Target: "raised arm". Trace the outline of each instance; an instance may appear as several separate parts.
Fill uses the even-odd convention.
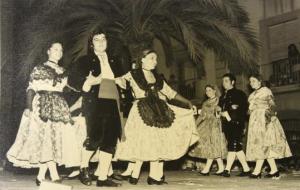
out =
[[[119,87],[123,89],[127,89],[128,88],[127,85],[127,81],[129,81],[131,76],[130,72],[129,72],[124,75],[120,77],[115,78],[115,82]]]
[[[191,102],[179,94],[174,90],[164,81],[163,87],[161,91],[169,100],[174,99],[184,103],[188,105],[190,109],[191,108],[193,107],[193,106]]]

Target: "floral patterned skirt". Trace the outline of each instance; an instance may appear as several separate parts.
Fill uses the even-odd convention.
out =
[[[285,134],[281,124],[277,117],[273,116],[270,123],[266,125],[265,113],[265,109],[260,109],[252,112],[250,116],[248,131],[247,145],[246,152],[246,157],[248,161],[253,161],[271,158],[279,159],[292,156],[291,151],[287,142]]]
[[[133,105],[130,111],[129,116],[125,125],[125,132],[126,140],[118,143],[117,148],[114,159],[116,160],[137,161],[135,160],[144,161],[171,160],[175,160],[179,158],[185,154],[190,146],[197,142],[198,138],[198,134],[196,130],[195,121],[192,110],[185,109],[170,105],[167,105],[174,111],[175,115],[175,119],[171,126],[167,128],[160,128],[146,125],[139,114],[137,102],[133,104]]]
[[[221,125],[221,121],[218,119],[212,116],[212,117],[207,118],[200,123],[197,128],[199,134],[199,138],[198,142],[189,153],[189,155],[193,157],[204,158],[208,159],[225,158],[227,155],[227,144],[224,133],[222,132]]]
[[[73,167],[80,166],[82,154],[83,144],[86,138],[87,134],[86,124],[85,117],[81,116],[74,117],[72,118],[74,121],[74,125],[71,125],[64,127],[62,135],[62,143],[63,147],[62,152],[62,163],[67,167]]]
[[[25,111],[22,116],[19,129],[14,143],[7,153],[8,160],[18,167],[28,168],[39,167],[40,163],[45,163],[49,161],[53,161],[59,164],[65,164],[68,166],[78,165],[79,154],[77,142],[79,142],[76,136],[75,131],[71,122],[71,117],[66,103],[63,98],[58,96],[54,99],[52,99],[41,94],[37,94],[33,100],[33,111],[28,114]],[[66,156],[66,152],[73,152],[73,158],[71,159]]]

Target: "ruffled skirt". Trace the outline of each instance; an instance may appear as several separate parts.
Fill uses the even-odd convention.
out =
[[[42,95],[37,94],[33,101],[33,111],[29,114],[23,113],[17,135],[14,143],[7,153],[8,160],[18,167],[29,168],[39,167],[40,164],[53,161],[61,165],[63,164],[70,167],[79,165],[81,151],[79,151],[79,147],[82,141],[81,137],[77,136],[85,136],[84,131],[86,130],[78,126],[82,126],[82,122],[75,122],[75,126],[71,124],[71,117],[68,111],[69,109],[64,99],[55,95],[55,100],[51,98],[52,95],[46,97]],[[40,106],[48,104],[47,105],[48,110]],[[56,108],[60,108],[61,109],[55,112]]]
[[[292,156],[291,151],[286,138],[284,131],[280,122],[276,116],[273,116],[270,123],[266,125],[265,113],[265,109],[260,109],[252,112],[250,116],[248,131],[247,146],[246,153],[246,157],[248,161],[252,161],[266,159],[270,158],[279,159]]]
[[[189,155],[193,157],[204,158],[208,159],[225,158],[227,155],[227,144],[224,133],[222,132],[221,125],[221,121],[215,117],[212,116],[207,118],[200,123],[197,128],[198,130],[199,136],[199,140],[195,146],[189,153]]]
[[[149,126],[144,123],[138,111],[137,102],[135,102],[132,107],[129,114],[125,127],[125,132],[126,140],[118,143],[117,148],[114,159],[116,160],[137,161],[135,160],[144,161],[171,160],[175,160],[181,157],[188,151],[189,147],[198,141],[198,134],[196,128],[195,121],[192,110],[185,109],[170,105],[167,105],[175,112],[175,119],[170,127],[166,128],[158,128],[153,126]]]
[[[66,167],[73,167],[80,166],[82,154],[83,144],[85,140],[87,135],[85,118],[81,116],[77,116],[72,118],[74,122],[74,125],[72,126],[65,127],[62,134],[62,140],[63,146],[62,155],[63,163],[64,163]]]

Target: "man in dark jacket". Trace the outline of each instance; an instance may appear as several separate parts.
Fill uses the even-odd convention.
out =
[[[228,149],[227,164],[225,170],[222,174],[225,177],[230,177],[230,171],[236,157],[237,157],[241,164],[243,168],[243,172],[237,175],[241,177],[250,175],[250,169],[247,164],[245,155],[243,150],[242,141],[245,126],[245,122],[247,118],[247,110],[248,108],[247,97],[245,93],[235,87],[236,77],[232,74],[228,73],[228,74],[223,75],[223,84],[224,92],[220,98],[219,105],[221,108],[222,128],[228,143]]]
[[[124,75],[122,65],[117,63],[106,50],[107,48],[107,41],[106,36],[103,31],[95,31],[90,37],[88,44],[88,54],[79,58],[70,72],[68,80],[68,85],[78,91],[82,92],[82,113],[86,120],[87,130],[87,138],[84,145],[89,152],[83,157],[87,161],[82,161],[87,164],[81,167],[80,181],[86,185],[91,185],[91,177],[88,170],[88,161],[93,152],[99,150],[99,162],[98,167],[95,173],[98,177],[97,186],[120,186],[120,184],[114,182],[108,178],[109,171],[112,171],[111,166],[111,160],[116,148],[117,140],[121,138],[122,133],[121,122],[119,90],[114,82],[115,78]]]

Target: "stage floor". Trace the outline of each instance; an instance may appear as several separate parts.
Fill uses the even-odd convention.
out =
[[[74,190],[84,190],[107,189],[114,190],[112,189],[132,190],[136,190],[140,189],[147,190],[149,189],[154,190],[166,189],[173,190],[179,189],[180,190],[300,190],[300,172],[283,173],[281,178],[277,180],[267,179],[252,179],[236,177],[227,178],[215,176],[199,176],[196,172],[176,171],[169,171],[165,173],[168,184],[160,186],[150,186],[146,184],[146,180],[148,173],[144,172],[142,174],[139,183],[135,186],[131,185],[127,182],[123,182],[122,187],[114,188],[104,188],[96,187],[95,183],[91,186],[85,186],[81,184],[78,180],[63,181],[63,184],[72,186]],[[0,173],[0,190],[37,190],[38,188],[34,182],[35,176],[31,175],[15,175],[10,172],[2,171]],[[237,173],[233,173],[233,175]]]

